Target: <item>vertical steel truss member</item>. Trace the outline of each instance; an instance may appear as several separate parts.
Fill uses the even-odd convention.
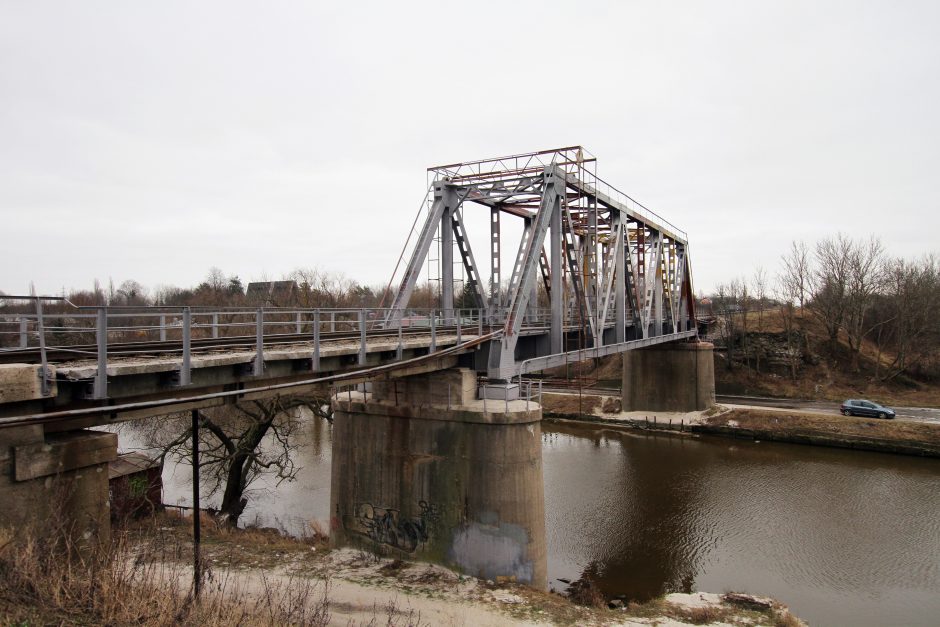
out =
[[[550,222],[550,261],[551,265],[550,278],[550,287],[548,291],[550,299],[550,349],[553,354],[561,353],[563,349],[563,333],[564,301],[562,248],[565,237],[561,217],[561,205],[553,207]]]
[[[439,233],[441,241],[441,302],[443,322],[445,326],[453,316],[454,300],[453,288],[454,284],[453,249],[454,235],[453,226],[456,203],[445,203],[444,209],[442,213]]]
[[[678,252],[675,241],[670,241],[666,250],[666,254],[664,266],[664,292],[666,296],[665,302],[668,307],[669,323],[674,331],[677,327],[677,291],[676,286],[677,268],[676,264]]]
[[[478,269],[476,265],[463,223],[461,211],[458,209],[453,212],[452,227],[456,243],[462,259],[465,270],[476,300],[476,305],[478,309],[486,310],[488,306],[487,298],[482,284]]]
[[[632,323],[636,328],[640,328],[641,323],[637,297],[638,287],[633,260],[633,255],[630,248],[630,242],[629,237],[630,229],[625,226],[624,231],[624,259],[625,269],[623,275],[623,280],[625,284],[626,304],[630,311]]]
[[[649,337],[651,332],[650,326],[656,324],[652,315],[661,313],[657,307],[655,301],[661,300],[662,275],[660,270],[662,253],[662,237],[657,231],[651,232],[648,252],[641,248],[638,252],[641,259],[649,255],[650,263],[646,267],[646,272],[642,283],[643,291],[641,322],[643,337]]]
[[[612,217],[613,224],[611,234],[613,240],[607,245],[607,252],[603,264],[603,282],[601,294],[603,295],[597,314],[595,342],[595,346],[602,345],[603,331],[612,300],[617,299],[616,314],[616,325],[617,329],[623,329],[623,283],[619,278],[623,276],[622,247],[623,235],[619,212],[613,212],[618,215]],[[612,270],[619,267],[619,272]],[[614,285],[618,286],[615,294]]]
[[[580,323],[589,325],[591,338],[596,337],[594,319],[590,303],[586,297],[582,281],[581,271],[579,267],[574,230],[574,222],[568,208],[564,207],[563,213],[566,236],[563,243],[567,260],[570,278],[575,295],[577,309],[579,313]]]
[[[490,308],[489,315],[491,319],[496,315],[500,308],[501,304],[500,288],[501,280],[500,255],[500,210],[498,206],[493,206],[490,211],[490,225],[491,239],[490,243],[491,263],[490,290]]]
[[[546,167],[543,176],[544,180],[540,205],[527,235],[523,236],[516,258],[508,291],[509,302],[502,337],[496,343],[498,350],[490,349],[489,376],[498,379],[507,379],[515,374],[515,349],[522,323],[522,319],[534,285],[545,237],[550,225],[552,214],[561,204],[565,190],[564,179],[556,174],[554,167]]]

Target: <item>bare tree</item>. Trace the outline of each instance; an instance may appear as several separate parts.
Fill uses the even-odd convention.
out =
[[[758,324],[757,329],[758,333],[763,333],[762,319],[767,293],[768,281],[767,274],[763,267],[758,266],[755,271],[752,281],[753,294],[757,304],[758,314]]]
[[[315,268],[298,268],[290,273],[289,278],[295,281],[299,288],[298,298],[300,306],[308,308],[334,308],[348,306],[352,304],[351,294],[354,283],[343,275],[326,272]]]
[[[328,400],[311,397],[288,396],[247,402],[199,412],[200,438],[200,470],[207,483],[208,497],[221,493],[222,497],[219,510],[229,525],[235,526],[247,504],[246,491],[249,485],[263,473],[273,473],[279,482],[293,480],[299,468],[295,464],[296,435],[301,423],[297,409],[304,407],[314,414],[331,420]],[[186,419],[172,423],[162,420],[154,423],[154,428],[150,436],[151,444],[163,450],[163,454],[174,456],[181,461],[191,458],[192,426]]]
[[[782,257],[784,266],[783,277],[787,284],[786,290],[795,294],[794,298],[799,305],[800,313],[804,309],[807,296],[810,292],[811,280],[811,271],[808,246],[802,241],[793,241],[789,252]]]
[[[872,237],[868,242],[852,244],[848,260],[848,277],[846,293],[845,322],[844,326],[852,355],[851,366],[852,370],[857,372],[859,368],[859,357],[862,343],[865,337],[882,322],[873,321],[867,316],[876,295],[882,288],[885,278],[885,258],[883,246],[877,238]]]
[[[741,317],[741,329],[742,349],[746,366],[750,367],[750,359],[748,335],[748,315],[752,305],[752,299],[747,280],[742,277],[732,280],[732,292],[737,294],[737,302]]]
[[[775,294],[777,299],[781,304],[777,310],[786,336],[787,352],[787,363],[791,379],[796,379],[799,360],[797,347],[795,346],[797,303],[799,302],[800,292],[799,283],[793,280],[786,267],[777,278],[775,286]]]
[[[940,307],[940,265],[935,257],[929,256],[915,263],[897,259],[888,265],[884,290],[874,315],[884,323],[877,326],[876,343],[879,351],[876,366],[876,377],[884,381],[892,379],[921,363],[936,353],[940,337],[940,323],[935,313]],[[894,357],[882,373],[880,369],[884,348],[893,349]]]
[[[851,240],[839,233],[835,239],[827,238],[817,243],[815,251],[815,266],[811,278],[811,298],[809,308],[825,328],[831,345],[835,346],[844,323],[847,305],[847,292],[850,270],[850,261],[853,246]]]
[[[135,280],[130,279],[122,282],[117,291],[115,300],[119,303],[125,305],[135,305],[140,306],[150,304],[147,295],[147,289]]]
[[[740,281],[734,280],[728,284],[723,283],[718,285],[716,294],[712,300],[714,313],[719,322],[719,332],[725,344],[727,359],[727,369],[733,369],[735,343],[737,334],[737,323],[736,318],[740,311]]]

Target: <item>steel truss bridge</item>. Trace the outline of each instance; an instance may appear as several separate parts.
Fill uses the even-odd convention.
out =
[[[502,332],[486,346],[477,368],[493,379],[504,379],[585,358],[601,356],[648,345],[696,337],[691,270],[686,233],[596,176],[596,160],[581,145],[434,167],[428,169],[433,181],[428,190],[426,218],[414,244],[383,326],[394,329],[402,321],[424,265],[429,262],[435,238],[439,241],[440,306],[446,320],[454,315],[454,250],[459,254],[466,285],[490,326]],[[491,273],[484,282],[464,222],[473,210],[489,214],[489,241],[473,243],[489,257]],[[508,217],[522,220],[522,235],[517,242],[506,241],[502,225]],[[501,268],[501,251],[508,246],[517,250],[508,274]],[[542,334],[522,333],[524,326],[545,328]]]
[[[48,409],[82,407],[84,413],[143,399],[155,406],[176,404],[201,394],[229,395],[267,386],[278,393],[316,381],[364,381],[376,376],[404,376],[409,372],[462,365],[496,382],[580,360],[696,337],[687,234],[596,176],[596,160],[578,146],[435,167],[423,211],[424,221],[402,256],[406,263],[386,307],[366,309],[205,308],[187,307],[75,307],[60,298],[31,298],[35,311],[0,315],[0,364],[36,364],[40,384],[32,397]],[[438,307],[420,311],[408,306],[423,268],[430,263],[440,274],[440,302]],[[487,242],[471,242],[464,220],[473,211],[483,211],[489,224]],[[484,279],[474,257],[474,246],[489,256],[491,274]],[[512,242],[503,227],[508,219],[522,220],[521,238]],[[513,267],[504,275],[500,264],[502,248],[515,248]],[[463,275],[466,297],[455,307],[456,266]],[[4,401],[10,417],[36,409]],[[429,259],[435,242],[439,247],[438,259]]]

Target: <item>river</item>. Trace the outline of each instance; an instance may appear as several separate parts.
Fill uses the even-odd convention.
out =
[[[940,615],[940,460],[794,445],[634,432],[583,424],[543,422],[543,452],[549,581],[557,590],[566,587],[560,579],[594,578],[608,596],[623,595],[639,601],[672,591],[746,591],[776,596],[813,625],[937,625]],[[254,484],[242,521],[299,532],[313,519],[325,527],[329,512],[331,427],[325,420],[309,418],[297,454],[298,480],[277,485],[262,478]],[[164,501],[170,503],[190,504],[189,466],[168,464],[164,472]],[[137,440],[133,425],[120,429],[121,450],[134,449]]]

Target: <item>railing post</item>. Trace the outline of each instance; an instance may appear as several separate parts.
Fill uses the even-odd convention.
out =
[[[28,348],[28,319],[24,317],[20,317],[19,322],[19,336],[20,348]]]
[[[167,337],[166,320],[166,314],[161,314],[159,318],[159,340],[162,342],[166,341]]]
[[[41,395],[44,397],[49,396],[48,381],[48,366],[45,341],[44,332],[44,324],[42,308],[42,301],[37,298],[35,302],[36,304],[37,325],[41,362]]]
[[[330,331],[331,333],[335,332],[335,312],[331,312],[330,315]]]
[[[360,309],[358,315],[359,321],[360,341],[359,358],[358,362],[360,366],[366,365],[367,355],[367,351],[366,328],[365,324],[366,318],[366,309]]]
[[[436,351],[436,331],[435,310],[432,309],[430,315],[430,330],[431,336],[429,352],[432,353]]]
[[[319,309],[316,309],[313,314],[313,344],[312,371],[316,372],[320,370],[320,313]]]
[[[296,314],[295,323],[295,331],[299,336],[302,332],[302,312],[298,311]]]
[[[478,316],[477,314],[478,322],[478,336],[483,336],[483,310],[478,309]]]
[[[181,386],[188,386],[191,382],[191,310],[188,306],[183,309],[182,336],[183,347],[182,364],[179,377]]]
[[[107,398],[107,312],[105,308],[99,307],[97,311],[96,328],[97,358],[97,372],[94,382],[93,398],[97,399],[103,399]]]
[[[460,311],[458,308],[456,311],[456,343],[459,345],[461,342],[461,318]]]
[[[264,365],[263,348],[263,325],[264,315],[263,308],[258,308],[256,312],[256,355],[254,363],[253,372],[254,376],[259,376],[263,374]]]
[[[219,336],[219,313],[212,313],[212,338],[216,340]]]

